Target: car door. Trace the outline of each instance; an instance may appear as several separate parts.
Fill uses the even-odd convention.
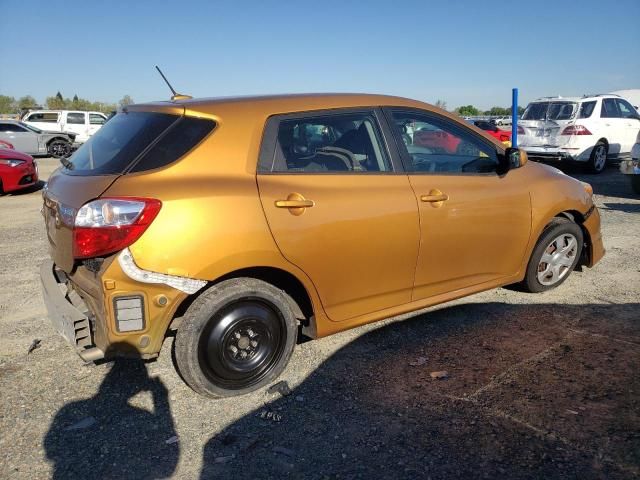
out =
[[[630,103],[622,99],[616,99],[621,119],[622,127],[624,130],[624,140],[621,141],[621,153],[629,153],[636,141],[637,136],[640,129],[640,116]]]
[[[420,211],[421,240],[415,278],[413,300],[426,298],[493,281],[516,274],[522,265],[530,235],[531,211],[529,194],[524,173],[519,168],[504,175],[497,175],[497,152],[494,144],[461,123],[425,110],[390,108],[385,111],[393,129]],[[437,133],[448,141],[426,143],[419,135],[422,128]],[[400,133],[412,130],[414,134],[409,136]]]
[[[88,127],[87,112],[66,112],[66,122],[63,128],[63,132],[67,132],[76,133],[76,142],[82,143],[86,141],[89,137],[88,132]]]
[[[39,153],[37,135],[26,128],[16,123],[10,122],[0,122],[0,138],[5,139],[13,145],[15,150],[32,155]]]
[[[615,98],[605,98],[602,100],[601,113],[601,126],[608,143],[608,155],[615,157],[622,152],[622,145],[625,140],[626,127],[624,119],[621,117],[619,108]]]
[[[106,121],[106,116],[102,114],[98,113],[90,112],[88,116],[89,118],[88,137],[92,136]]]
[[[414,196],[406,175],[398,170],[398,159],[390,157],[385,136],[382,131],[375,109],[346,110],[341,109],[270,117],[265,130],[257,179],[262,205],[273,236],[283,256],[306,273],[315,285],[325,311],[331,320],[340,321],[410,302],[419,241],[418,213]]]

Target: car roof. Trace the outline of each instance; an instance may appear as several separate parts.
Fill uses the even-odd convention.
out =
[[[286,94],[251,96],[216,97],[189,99],[131,105],[127,108],[133,111],[138,110],[153,110],[157,108],[162,110],[183,107],[187,111],[216,115],[223,111],[231,110],[240,108],[249,110],[253,113],[268,115],[300,111],[320,110],[337,108],[384,106],[398,106],[411,107],[435,111],[448,116],[453,116],[443,110],[426,103],[401,97],[384,95],[353,93],[302,93],[300,94]]]

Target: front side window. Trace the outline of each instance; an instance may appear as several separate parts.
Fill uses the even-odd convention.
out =
[[[28,116],[28,121],[35,122],[53,123],[57,123],[59,117],[59,113],[55,112],[43,112],[39,113],[33,113]]]
[[[330,114],[280,120],[278,130],[274,161],[271,171],[275,172],[302,173],[318,173],[381,172],[390,171],[391,167],[385,153],[375,118],[371,112],[360,113]]]
[[[102,115],[90,113],[89,116],[90,124],[93,125],[102,125],[105,123],[106,119]]]
[[[407,171],[417,173],[464,173],[471,174],[492,173],[496,172],[498,164],[495,147],[483,141],[460,125],[456,125],[452,121],[426,113],[397,110],[392,112],[393,121],[397,128],[397,132],[403,141],[401,146],[404,150]]]
[[[602,101],[601,114],[601,118],[619,118],[620,116],[616,102],[616,100],[608,98]]]
[[[616,99],[619,110],[621,118],[639,118],[638,112],[634,109],[632,105],[626,101],[621,99]]]
[[[84,125],[85,123],[85,113],[81,113],[77,112],[79,113],[68,113],[67,116],[67,123],[70,124],[79,124]]]

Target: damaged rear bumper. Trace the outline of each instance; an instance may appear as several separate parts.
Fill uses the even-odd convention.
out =
[[[49,318],[57,332],[72,345],[83,360],[89,362],[104,358],[104,352],[94,345],[90,315],[81,298],[74,292],[69,290],[64,272],[56,270],[53,261],[47,260],[40,266],[40,275],[42,286],[42,291]]]

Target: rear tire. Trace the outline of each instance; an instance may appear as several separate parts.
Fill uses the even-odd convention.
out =
[[[295,347],[298,327],[296,318],[291,306],[292,300],[281,290],[268,283],[253,278],[237,278],[224,281],[211,287],[200,295],[189,307],[177,332],[174,344],[176,365],[183,380],[197,393],[212,398],[231,397],[252,392],[270,383],[280,375],[287,365]]]
[[[631,183],[632,190],[637,194],[640,194],[640,175],[636,174],[632,174],[630,179]]]
[[[599,141],[593,148],[588,163],[588,168],[591,173],[597,174],[601,173],[605,170],[607,162],[608,147],[606,143]]]
[[[562,284],[574,269],[580,258],[583,246],[583,233],[580,227],[569,219],[563,218],[555,218],[544,230],[533,251],[528,264],[525,277],[519,286],[525,291],[532,293],[537,293],[552,289]]]

